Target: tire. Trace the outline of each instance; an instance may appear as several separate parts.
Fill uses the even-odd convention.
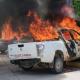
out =
[[[61,55],[56,55],[53,62],[52,61],[52,65],[51,72],[58,74],[63,72],[63,66],[64,60],[63,62],[63,57],[59,56]]]
[[[27,67],[21,66],[19,65],[20,68],[25,71],[30,70],[34,67],[33,66]]]
[[[26,63],[26,60],[22,60],[18,62],[20,63],[18,64],[20,68],[22,68],[24,70],[31,70],[33,68],[33,64],[27,64],[30,62],[27,61]]]

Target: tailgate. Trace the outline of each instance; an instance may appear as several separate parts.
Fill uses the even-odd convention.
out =
[[[33,59],[31,58],[37,58],[37,54],[36,43],[34,42],[32,43],[24,43],[12,44],[8,46],[8,51],[9,57],[11,60],[20,59],[31,59],[29,58]]]

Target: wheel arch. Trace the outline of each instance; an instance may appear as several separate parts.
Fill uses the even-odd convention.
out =
[[[57,50],[56,49],[54,58],[58,55],[63,58],[64,61],[64,55],[62,51],[61,50]]]

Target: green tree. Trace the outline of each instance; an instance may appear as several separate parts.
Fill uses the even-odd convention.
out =
[[[79,15],[80,17],[80,0],[73,0],[73,6],[76,11],[78,17]]]

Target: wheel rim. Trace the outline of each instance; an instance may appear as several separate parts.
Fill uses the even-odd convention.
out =
[[[61,72],[63,68],[63,62],[61,58],[57,58],[55,62],[55,69],[57,72]]]

